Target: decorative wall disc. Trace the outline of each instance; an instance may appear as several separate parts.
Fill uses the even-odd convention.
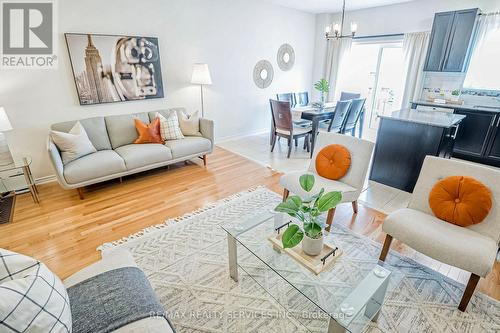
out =
[[[269,61],[265,60],[261,60],[255,65],[253,74],[253,78],[255,83],[259,88],[264,89],[270,86],[273,80],[274,74],[273,66]]]
[[[288,71],[292,69],[294,65],[295,61],[295,54],[294,50],[292,46],[288,44],[283,44],[279,49],[277,55],[277,62],[280,69],[284,71]]]

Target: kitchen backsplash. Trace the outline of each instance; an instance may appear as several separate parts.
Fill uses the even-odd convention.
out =
[[[481,105],[486,105],[495,106],[500,105],[500,91],[483,91],[466,89],[462,90],[462,86],[465,78],[465,73],[453,73],[431,72],[424,72],[424,81],[422,94],[421,98],[424,100],[428,98],[439,98],[455,100],[459,99],[464,101],[464,104]],[[455,95],[459,92],[459,96]]]

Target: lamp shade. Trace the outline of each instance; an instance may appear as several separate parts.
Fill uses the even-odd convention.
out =
[[[9,119],[6,112],[4,108],[0,106],[0,130],[1,132],[11,130],[13,129]]]
[[[193,70],[192,74],[191,83],[194,84],[211,85],[212,81],[209,69],[208,64],[198,63],[193,65]]]

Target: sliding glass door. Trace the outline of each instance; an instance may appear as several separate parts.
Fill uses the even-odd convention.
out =
[[[388,39],[358,40],[353,41],[350,54],[347,57],[340,70],[336,94],[337,100],[341,91],[358,92],[367,99],[365,106],[365,112],[363,130],[363,138],[375,141],[376,137],[376,132],[379,124],[378,115],[383,114],[387,114],[400,108],[404,85],[404,70],[402,50],[402,38],[386,38]]]

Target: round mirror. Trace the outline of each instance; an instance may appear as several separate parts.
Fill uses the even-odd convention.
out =
[[[272,65],[269,61],[265,60],[261,60],[255,65],[253,74],[253,78],[256,86],[262,89],[269,87],[273,80],[274,75],[274,71]]]
[[[284,71],[288,71],[292,69],[294,65],[295,59],[295,54],[294,50],[292,46],[288,44],[283,44],[279,49],[277,55],[277,62],[280,69]]]
[[[268,76],[268,71],[266,69],[262,69],[261,73],[260,71],[260,76],[262,80],[266,80]]]

